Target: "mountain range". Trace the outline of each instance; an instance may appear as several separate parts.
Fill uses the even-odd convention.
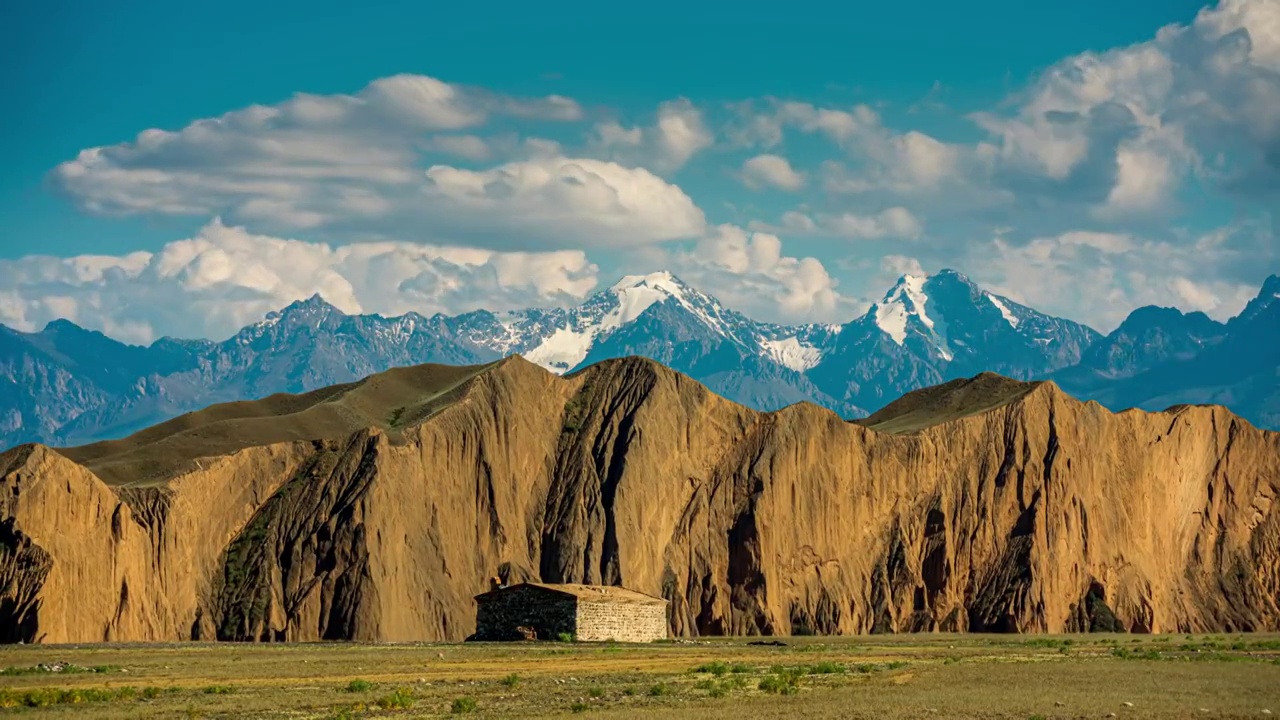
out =
[[[955,270],[927,276],[904,276],[862,316],[844,324],[791,326],[754,321],[666,272],[629,276],[573,307],[425,316],[346,315],[317,295],[292,304],[220,342],[164,338],[146,347],[130,346],[61,319],[32,334],[0,326],[0,448],[31,442],[66,445],[116,438],[209,404],[308,391],[354,380],[395,367],[424,363],[481,364],[516,353],[557,374],[570,373],[605,359],[636,355],[650,358],[691,377],[728,399],[765,412],[810,401],[848,418],[865,417],[906,392],[987,371],[1022,380],[1050,378],[1068,392],[1118,410],[1133,406],[1156,410],[1182,403],[1221,403],[1263,428],[1280,427],[1280,279],[1272,276],[1245,310],[1226,324],[1168,308],[1140,308],[1107,337],[1081,324],[1053,317],[983,289]]]
[[[608,359],[563,377],[515,356],[480,366],[406,366],[309,393],[214,405],[113,441],[60,449],[30,443],[0,454],[0,642],[59,643],[203,640],[260,641],[458,641],[475,631],[475,594],[489,588],[488,579],[618,585],[666,599],[672,636],[839,634],[878,632],[1273,632],[1280,628],[1280,433],[1258,430],[1219,406],[1114,414],[1066,395],[1053,382],[1022,382],[987,373],[910,393],[867,418],[853,422],[806,402],[765,414],[731,402],[686,376],[643,358]]]

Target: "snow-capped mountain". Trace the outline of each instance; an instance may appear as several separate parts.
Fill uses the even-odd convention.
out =
[[[30,441],[70,444],[121,436],[176,415],[217,402],[303,391],[354,380],[392,367],[422,363],[476,364],[518,353],[552,371],[564,374],[608,358],[633,355],[650,357],[696,379],[727,398],[765,410],[805,401],[824,405],[847,417],[860,417],[911,390],[988,370],[1022,379],[1054,377],[1069,391],[1114,407],[1193,401],[1221,401],[1265,426],[1280,425],[1280,344],[1280,279],[1272,277],[1240,316],[1223,326],[1199,315],[1143,308],[1105,339],[1083,325],[1047,315],[981,288],[956,271],[945,270],[931,276],[904,276],[864,314],[843,325],[788,326],[754,321],[665,272],[628,276],[572,307],[425,316],[346,315],[317,296],[291,304],[223,341],[162,339],[148,347],[129,346],[66,321],[55,321],[38,333],[22,333],[0,326],[0,447]]]
[[[601,354],[598,348],[619,344],[610,340],[642,319],[661,314],[672,322],[771,361],[801,373],[820,359],[821,345],[835,335],[831,326],[815,325],[794,327],[756,322],[737,312],[726,308],[716,299],[697,290],[667,271],[628,276],[576,306],[562,309],[533,309],[494,315],[486,312],[483,320],[473,319],[478,313],[458,317],[467,321],[454,324],[455,331],[478,345],[502,354],[517,353],[551,371],[563,374],[589,363],[588,359]]]
[[[822,358],[823,347],[834,337],[836,329],[825,325],[788,326],[758,322],[723,306],[718,300],[686,284],[668,271],[628,276],[576,306],[562,309],[537,309],[487,316],[487,331],[474,321],[468,323],[469,333],[455,327],[455,332],[498,354],[517,353],[553,372],[564,374],[608,358],[642,354],[696,378],[727,398],[762,409],[774,409],[803,400],[819,402],[848,415],[862,415],[862,409],[826,396],[802,375]]]
[[[1038,377],[1078,362],[1085,349],[1101,336],[1084,325],[1047,315],[983,289],[955,270],[945,270],[930,276],[906,275],[860,318],[845,325],[809,375],[822,391],[872,411],[909,390],[989,371],[1020,379]]]

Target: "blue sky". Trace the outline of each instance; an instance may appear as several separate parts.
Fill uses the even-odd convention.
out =
[[[0,23],[0,92],[9,106],[0,138],[0,322],[30,330],[60,315],[138,342],[169,332],[217,335],[299,295],[320,291],[351,312],[425,312],[569,302],[625,273],[666,267],[755,316],[787,321],[840,321],[857,315],[899,274],[955,267],[1016,299],[1108,329],[1136,305],[1156,303],[1230,316],[1277,264],[1272,209],[1280,197],[1280,8],[1269,0],[1023,3],[802,4],[652,3],[640,7],[561,2],[553,12],[524,4],[442,7],[419,3],[228,2],[215,5],[144,2],[51,4],[17,0]],[[155,304],[184,309],[156,316]]]

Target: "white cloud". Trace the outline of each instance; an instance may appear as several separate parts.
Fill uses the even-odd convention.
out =
[[[53,170],[55,183],[92,211],[116,214],[146,213],[221,216],[273,230],[317,229],[346,240],[373,235],[434,242],[440,239],[492,247],[566,247],[659,241],[702,234],[702,213],[682,191],[644,170],[588,159],[564,158],[557,143],[538,139],[486,138],[456,130],[479,127],[493,114],[567,121],[582,116],[576,102],[563,98],[518,99],[451,85],[430,78],[402,75],[376,81],[354,96],[298,95],[276,106],[255,106],[194,123],[177,132],[147,130],[130,143],[89,149]],[[710,141],[696,110],[685,101],[663,105],[652,141],[667,163],[679,164]],[[500,152],[524,157],[487,170],[458,169],[439,162],[423,172],[434,152],[480,161]]]
[[[858,105],[848,110],[816,107],[811,104],[768,99],[763,110],[754,103],[742,103],[734,107],[739,119],[728,131],[729,137],[740,146],[772,148],[781,143],[787,129],[823,136],[843,149],[860,164],[858,172],[843,183],[828,182],[827,190],[849,193],[857,193],[880,189],[913,192],[931,189],[959,175],[963,158],[961,147],[944,143],[917,130],[898,134],[884,126],[880,115],[867,105]]]
[[[782,322],[841,322],[847,320],[850,313],[847,301],[836,289],[837,284],[820,261],[811,257],[800,258],[784,255],[781,240],[774,234],[746,231],[734,225],[720,225],[692,249],[675,251],[666,260],[682,278],[730,306],[758,319]]]
[[[493,151],[488,142],[482,138],[475,135],[436,135],[424,141],[422,146],[426,149],[445,154],[453,155],[471,160],[479,161],[488,160],[492,156]]]
[[[761,154],[744,161],[741,173],[743,181],[748,187],[755,189],[770,187],[791,191],[800,190],[806,183],[803,175],[792,168],[787,159],[774,154]]]
[[[512,163],[489,170],[471,171],[441,165],[428,168],[420,202],[437,220],[434,226],[456,236],[484,238],[501,237],[514,238],[513,245],[565,246],[623,246],[699,236],[706,223],[702,212],[683,191],[643,169],[594,160],[555,158]]]
[[[900,131],[885,127],[879,114],[866,105],[835,109],[770,98],[735,105],[736,117],[726,132],[738,146],[772,148],[782,144],[788,132],[820,134],[844,150],[846,159],[825,164],[823,189],[838,195],[880,193],[879,202],[891,197],[913,210],[926,206],[958,216],[989,216],[994,207],[1007,216],[1047,223],[1075,223],[1083,211],[1110,222],[1165,219],[1178,210],[1178,196],[1190,175],[1200,174],[1214,187],[1250,197],[1280,198],[1280,18],[1280,4],[1273,0],[1227,0],[1201,11],[1190,24],[1165,26],[1149,41],[1103,52],[1086,52],[1066,58],[1046,69],[1028,88],[1007,98],[997,110],[970,115],[989,138],[979,142],[949,143],[916,130]]]
[[[912,239],[919,237],[923,229],[921,222],[905,207],[895,206],[873,214],[859,214],[854,212],[809,214],[799,211],[790,211],[783,214],[781,224],[777,226],[762,224],[753,225],[753,229],[803,235],[838,237],[851,240]]]
[[[1232,261],[1234,252],[1226,242],[1242,231],[1228,228],[1201,236],[1190,245],[1138,238],[1125,234],[1090,231],[1073,231],[1054,236],[1039,237],[1023,245],[1014,245],[999,236],[987,245],[973,249],[973,255],[982,257],[982,263],[973,263],[977,279],[993,289],[1029,306],[1089,324],[1103,333],[1115,328],[1136,307],[1147,305],[1175,306],[1185,311],[1199,310],[1221,321],[1236,315],[1257,292],[1255,284],[1222,279],[1221,265]]]
[[[782,143],[786,128],[796,129],[806,133],[820,133],[841,146],[858,138],[879,132],[880,122],[878,114],[867,105],[858,105],[848,109],[821,108],[808,103],[767,98],[763,101],[764,109],[749,101],[733,105],[738,119],[728,129],[729,138],[738,146],[772,148]]]
[[[1108,195],[1103,213],[1148,210],[1158,208],[1166,196],[1170,193],[1176,181],[1173,159],[1157,151],[1144,150],[1121,146],[1116,157],[1116,181]]]
[[[945,129],[935,113],[929,128],[889,127],[873,105],[763,98],[725,107],[682,99],[661,104],[651,118],[605,122],[565,97],[515,98],[419,76],[386,77],[351,95],[298,95],[272,106],[251,106],[174,131],[146,130],[129,142],[86,150],[51,174],[55,185],[91,211],[110,214],[218,215],[269,233],[345,242],[383,238],[497,250],[583,247],[674,252],[662,243],[714,236],[699,247],[768,249],[773,233],[867,241],[836,266],[868,272],[895,240],[912,240],[910,254],[931,267],[954,266],[978,277],[994,261],[992,276],[1026,298],[1040,297],[1057,312],[1106,325],[1144,299],[1226,312],[1240,299],[1239,288],[1277,258],[1274,240],[1254,241],[1246,253],[1237,237],[1216,245],[1179,225],[1204,226],[1206,216],[1188,217],[1227,195],[1240,219],[1271,212],[1280,197],[1280,5],[1275,0],[1225,0],[1184,23],[1160,29],[1146,42],[1063,58],[995,107]],[[716,197],[755,233],[730,242],[724,229],[709,230],[702,211],[680,187],[660,178],[698,161],[724,158],[718,173],[690,166],[685,175],[701,179],[737,177],[750,187],[812,192],[773,224],[749,222],[761,210],[732,197]],[[803,174],[786,160],[814,141],[830,143],[827,161]],[[52,293],[41,302],[67,308],[75,298]],[[1035,268],[1056,268],[1067,275],[1059,286]],[[818,253],[831,266],[831,255],[843,244],[826,242]],[[748,275],[778,283],[780,270]],[[992,227],[1013,228],[989,244]],[[4,296],[0,307],[21,307],[12,296]],[[527,120],[545,137],[528,137]],[[1043,288],[1061,287],[1063,300]]]
[[[597,284],[597,269],[581,251],[501,253],[487,250],[396,242],[361,243],[337,246],[251,234],[241,227],[229,227],[215,220],[192,238],[169,243],[155,253],[139,252],[124,256],[84,256],[69,258],[36,256],[0,261],[0,322],[23,331],[37,330],[53,319],[65,318],[126,341],[145,343],[163,335],[221,338],[293,301],[318,293],[345,312],[396,315],[407,312],[455,314],[480,308],[500,310],[568,302],[586,295]]]
[[[899,278],[906,275],[922,276],[928,274],[918,259],[912,257],[900,255],[890,255],[882,258],[880,262],[880,270],[888,279],[890,283],[895,282]]]
[[[595,151],[609,158],[628,165],[640,165],[661,173],[668,173],[680,169],[696,154],[712,145],[715,138],[704,122],[702,112],[689,101],[684,98],[663,103],[659,106],[655,123],[649,127],[626,127],[614,120],[597,124],[590,144]]]
[[[1153,40],[1101,53],[1087,52],[1059,61],[1020,97],[1013,115],[979,114],[974,119],[991,132],[1006,170],[1041,176],[1077,190],[1083,199],[1096,204],[1099,216],[1113,218],[1167,208],[1189,172],[1204,171],[1207,159],[1220,157],[1225,166],[1208,174],[1226,188],[1238,190],[1274,183],[1280,175],[1280,122],[1280,4],[1272,0],[1227,0],[1201,11],[1191,24],[1162,27]]]

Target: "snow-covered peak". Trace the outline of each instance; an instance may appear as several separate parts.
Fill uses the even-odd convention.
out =
[[[521,352],[525,358],[555,372],[565,372],[583,361],[593,346],[621,328],[635,321],[654,305],[671,301],[703,323],[724,334],[723,308],[713,299],[688,286],[670,272],[661,271],[642,275],[627,275],[606,290],[597,293],[578,306],[566,309],[550,323],[543,325],[538,332],[538,340]]]
[[[677,297],[683,296],[689,287],[678,278],[668,271],[658,271],[644,275],[629,275],[622,278],[609,289],[616,292],[628,289],[645,288],[660,290]]]
[[[608,292],[617,298],[618,314],[615,319],[618,325],[630,323],[651,306],[672,297],[683,304],[687,304],[687,291],[690,289],[669,272],[661,271],[645,275],[636,275],[626,276],[612,286]]]
[[[913,315],[926,327],[932,329],[935,325],[926,312],[928,297],[925,291],[925,285],[930,277],[926,275],[903,275],[892,289],[887,293],[882,301],[873,307],[876,325],[887,334],[899,345],[903,345],[906,338],[908,321]]]

